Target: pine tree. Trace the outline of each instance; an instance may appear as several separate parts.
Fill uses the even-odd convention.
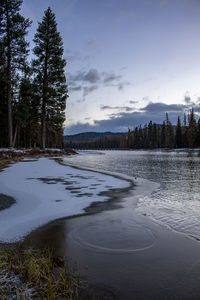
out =
[[[161,132],[161,148],[165,148],[166,146],[166,142],[165,144],[166,138],[166,131],[165,120],[162,125]]]
[[[194,112],[193,107],[189,115],[189,122],[187,134],[188,144],[189,142],[189,147],[195,147],[197,131],[196,121],[194,116]]]
[[[176,147],[181,148],[182,146],[182,132],[180,118],[178,115],[176,130],[176,134],[175,138],[176,142]]]
[[[152,148],[153,146],[153,124],[151,120],[148,125],[148,142],[149,148]]]
[[[31,80],[31,74],[26,73],[21,80],[19,90],[19,100],[17,104],[17,127],[19,132],[18,141],[18,146],[29,148],[39,144],[39,135],[38,137],[39,129],[39,100],[36,96],[35,92],[35,88]]]
[[[136,149],[140,148],[139,147],[139,136],[138,127],[135,127],[134,134],[134,139],[133,137],[134,142],[133,147]]]
[[[13,145],[13,118],[12,114],[14,97],[14,93],[13,89],[17,72],[17,71],[23,69],[24,65],[28,51],[27,49],[28,45],[25,39],[27,33],[27,29],[31,23],[29,19],[26,19],[19,13],[22,2],[22,0],[1,0],[0,5],[0,43],[4,50],[5,58],[5,75],[6,89],[5,94],[8,110],[8,143],[11,148]]]
[[[157,126],[154,122],[153,125],[153,134],[152,138],[153,136],[152,145],[153,148],[157,148],[158,146],[158,139]]]
[[[7,131],[8,123],[7,105],[6,96],[6,75],[5,56],[4,48],[1,42],[0,45],[0,134],[0,147],[7,146],[8,142],[8,129]]]
[[[132,147],[133,149],[133,131],[132,133],[130,129],[128,129],[127,142],[127,147],[131,149]]]
[[[183,125],[182,130],[182,143],[184,148],[187,148],[188,146],[187,131],[188,131],[187,122],[186,114],[184,113]]]
[[[46,148],[47,136],[47,132],[48,130],[49,139],[55,139],[55,137],[59,140],[58,144],[62,143],[62,126],[65,119],[65,115],[64,111],[66,106],[67,91],[66,80],[64,72],[64,68],[66,64],[65,60],[62,58],[63,54],[63,43],[60,34],[57,30],[57,24],[55,19],[55,15],[49,7],[45,12],[41,24],[40,22],[35,35],[34,41],[36,45],[33,51],[36,57],[33,61],[34,72],[36,73],[35,82],[38,87],[38,94],[41,99],[40,107],[41,111],[41,142],[42,148]],[[51,140],[47,142],[51,145]]]
[[[171,122],[170,122],[168,117],[168,113],[166,113],[166,120],[165,135],[165,146],[168,148],[173,148],[174,146],[174,135],[173,128]]]
[[[196,140],[196,144],[199,148],[200,144],[200,117],[197,124],[197,133]]]

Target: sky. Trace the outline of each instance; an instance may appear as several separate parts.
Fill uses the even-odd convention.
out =
[[[31,50],[34,46],[32,41],[38,25],[38,21],[41,21],[45,11],[49,5],[56,15],[57,24],[64,44],[64,54],[67,64],[65,69],[69,94],[67,101],[65,128],[65,134],[74,134],[89,131],[102,131],[124,132],[135,127],[147,123],[151,120],[157,123],[162,123],[168,111],[171,123],[176,124],[178,114],[183,119],[184,112],[188,113],[193,106],[198,117],[200,114],[200,0],[75,0],[23,0],[22,11],[23,15],[30,18],[33,22],[28,35]]]

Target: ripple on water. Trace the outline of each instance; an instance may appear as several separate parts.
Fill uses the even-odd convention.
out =
[[[105,253],[120,254],[132,252],[137,251],[142,251],[148,249],[153,246],[156,240],[155,236],[151,230],[142,225],[134,224],[128,224],[116,223],[111,225],[111,221],[104,222],[100,223],[91,223],[84,227],[80,227],[71,231],[70,235],[70,239],[71,239],[80,246],[88,249],[94,251]]]

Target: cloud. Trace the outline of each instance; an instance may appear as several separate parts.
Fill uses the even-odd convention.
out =
[[[74,75],[69,75],[68,86],[69,84],[69,90],[72,92],[83,91],[82,97],[83,97],[82,101],[84,101],[86,96],[90,93],[97,89],[98,89],[99,86],[95,83],[97,83],[100,81],[101,77],[99,72],[95,69],[91,69],[87,72],[83,71],[79,71]],[[85,86],[80,84],[85,84],[86,83],[89,85]]]
[[[148,98],[150,97],[146,96],[142,98],[142,100],[147,101],[150,99]]]
[[[68,64],[69,63],[78,61],[82,61],[91,60],[89,59],[93,58],[93,56],[86,54],[88,55],[85,55],[78,51],[74,51],[67,49],[65,52],[65,58]]]
[[[138,103],[138,101],[130,100],[129,102],[130,104],[134,104]]]
[[[155,103],[151,102],[149,102],[145,107],[140,110],[152,113],[156,113],[171,112],[180,112],[182,113],[187,107],[186,105],[176,104],[167,104],[160,102]]]
[[[123,81],[125,82],[121,82],[117,85],[118,89],[118,90],[122,91],[123,90],[125,86],[127,86],[131,85],[131,83],[127,81]]]
[[[94,131],[101,132],[105,131],[122,132],[126,132],[129,128],[133,128],[137,126],[148,124],[150,120],[161,125],[165,119],[165,113],[169,111],[169,119],[174,125],[177,123],[177,119],[178,115],[182,118],[185,111],[189,110],[188,106],[184,104],[183,105],[179,104],[167,104],[160,102],[155,103],[149,102],[147,105],[138,111],[130,111],[132,112],[126,111],[114,112],[108,115],[108,119],[104,120],[94,120],[92,125],[88,123],[78,123],[73,125],[69,127],[65,130],[66,134],[73,134],[81,132],[90,131]],[[100,107],[103,110],[115,110],[124,108],[128,108],[128,106],[118,107],[119,106],[113,107],[106,105]],[[197,104],[194,108],[195,112],[200,112],[200,108]]]
[[[191,101],[191,97],[190,96],[186,94],[184,99],[185,103],[189,104]]]
[[[116,74],[112,72],[108,73],[109,72],[100,72],[96,69],[93,68],[88,71],[79,71],[75,74],[73,75],[69,75],[69,77],[68,82],[69,86],[76,86],[77,83],[85,83],[83,82],[90,84],[97,84],[97,83],[102,86],[113,87],[117,87],[120,91],[124,89],[124,87],[129,85],[131,84],[130,82],[121,80],[122,79],[122,75]]]
[[[108,84],[114,81],[121,79],[122,77],[121,75],[117,75],[113,73],[107,74],[109,73],[103,73],[104,77],[103,82],[106,84]]]
[[[127,81],[122,81],[122,75],[118,75],[113,73],[108,73],[104,72],[103,75],[103,83],[105,86],[112,87],[117,87],[119,91],[122,91],[126,85],[127,86],[131,84],[131,83]]]
[[[99,72],[95,69],[91,69],[88,71],[89,72],[85,74],[83,78],[83,81],[86,81],[91,83],[95,83],[99,81],[100,80],[100,76]]]
[[[80,82],[80,81],[84,82],[95,83],[99,81],[100,81],[100,73],[95,69],[91,69],[87,72],[82,71],[78,71],[75,75],[70,75],[69,77],[69,81],[72,82]]]
[[[76,86],[72,87],[69,87],[70,92],[71,91],[75,91],[75,92],[83,90],[82,89],[82,87],[80,86]]]
[[[97,85],[92,85],[94,86],[87,87],[83,87],[83,98],[84,98],[90,93],[99,88],[98,87]]]
[[[68,77],[68,84],[69,90],[71,93],[76,92],[82,92],[82,100],[78,101],[81,102],[85,101],[85,97],[89,94],[101,87],[105,87],[103,86],[110,87],[117,87],[121,92],[126,85],[130,85],[130,83],[126,81],[120,81],[121,78],[122,80],[122,75],[118,75],[113,73],[114,72],[100,72],[96,69],[92,68],[87,71],[83,70],[78,71],[74,74],[69,74]],[[131,111],[132,109],[133,108],[125,107],[126,111]]]
[[[114,106],[102,105],[101,104],[100,109],[104,111],[105,110],[124,110],[128,112],[131,111],[135,110],[134,109],[133,107],[125,106]]]
[[[78,71],[76,74],[72,75],[69,76],[69,81],[76,81],[74,82],[81,81],[85,81],[91,83],[96,83],[101,81],[101,83],[108,85],[120,80],[122,77],[122,75],[117,75],[113,73],[101,72],[100,72],[96,69],[93,68],[88,71]]]

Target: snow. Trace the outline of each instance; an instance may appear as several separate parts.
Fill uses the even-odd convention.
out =
[[[53,220],[63,217],[79,214],[84,212],[84,208],[88,207],[92,202],[99,201],[103,201],[107,200],[106,196],[99,195],[100,192],[107,191],[111,188],[124,188],[129,186],[130,184],[127,180],[123,180],[109,175],[73,168],[69,166],[62,165],[52,159],[46,158],[41,158],[36,161],[26,161],[13,164],[0,173],[0,193],[15,197],[16,203],[8,209],[0,211],[0,242],[12,242],[20,240],[33,230]]]
[[[21,153],[25,154],[27,152],[23,150],[19,150],[12,148],[0,148],[0,152],[8,152]]]

